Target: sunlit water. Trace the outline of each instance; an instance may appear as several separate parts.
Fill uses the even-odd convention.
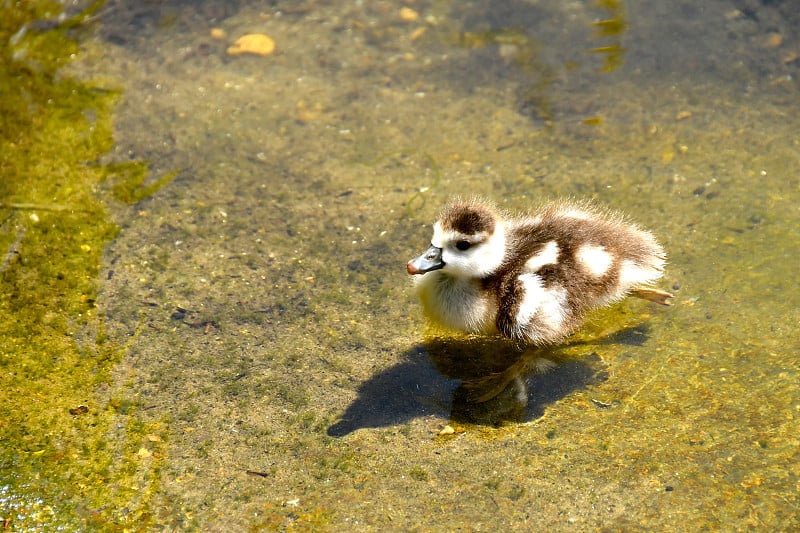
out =
[[[111,161],[146,160],[154,178],[178,169],[177,179],[148,199],[113,213],[122,230],[105,252],[99,303],[111,339],[124,349],[109,388],[133,405],[149,439],[108,450],[140,473],[129,508],[101,515],[127,527],[215,530],[275,529],[504,530],[666,529],[787,530],[800,527],[798,260],[800,245],[800,91],[800,17],[789,1],[742,6],[735,2],[640,2],[630,7],[572,2],[411,2],[403,13],[396,2],[301,2],[285,8],[264,3],[109,3],[81,35],[83,52],[69,73],[122,89]],[[544,354],[562,363],[546,374],[512,346],[427,333],[403,265],[428,245],[431,221],[448,197],[486,195],[511,211],[524,211],[555,197],[589,198],[624,212],[659,236],[670,257],[663,286],[677,295],[670,309],[632,300],[597,314],[569,344]],[[272,56],[230,56],[225,51],[238,35],[268,33],[277,43]],[[32,511],[37,495],[1,509],[21,531],[52,519]],[[108,439],[124,439],[129,427],[113,427]],[[25,498],[2,491],[4,503]]]

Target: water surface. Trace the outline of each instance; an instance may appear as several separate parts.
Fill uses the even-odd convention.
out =
[[[797,258],[800,250],[800,87],[800,19],[792,2],[641,2],[634,4],[538,1],[409,2],[404,13],[396,2],[213,2],[107,3],[68,33],[79,44],[76,59],[57,72],[118,95],[113,113],[114,144],[87,168],[105,168],[94,186],[97,223],[117,225],[98,239],[90,311],[60,307],[33,328],[64,322],[82,358],[57,376],[79,383],[69,395],[40,389],[22,369],[59,357],[52,345],[29,350],[5,347],[3,389],[13,394],[2,404],[29,438],[23,444],[5,427],[0,513],[16,529],[235,530],[681,530],[797,529],[800,525],[800,416]],[[403,266],[429,243],[431,222],[442,204],[458,193],[488,196],[509,211],[525,211],[558,196],[586,198],[626,213],[658,236],[671,257],[662,287],[677,295],[671,309],[633,300],[596,314],[568,344],[546,353],[562,365],[542,375],[511,346],[471,339],[440,338],[425,329]],[[58,228],[58,212],[4,207],[8,248],[36,214]],[[274,54],[231,56],[225,50],[246,33],[266,33],[277,42]],[[36,25],[12,50],[43,33],[65,31],[57,22]],[[30,263],[13,260],[3,270],[6,281],[23,277]]]

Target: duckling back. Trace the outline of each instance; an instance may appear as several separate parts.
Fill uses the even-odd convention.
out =
[[[616,214],[599,210],[584,204],[557,203],[546,207],[536,217],[515,219],[508,224],[508,245],[504,265],[484,281],[490,290],[501,295],[496,321],[497,329],[506,336],[539,344],[557,342],[580,326],[588,311],[621,300],[634,289],[651,284],[662,276],[666,255],[652,234],[626,221]]]

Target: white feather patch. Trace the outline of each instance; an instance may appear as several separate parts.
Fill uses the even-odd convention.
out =
[[[593,220],[597,217],[593,214],[570,207],[567,208],[559,212],[558,214],[565,217],[580,220]]]
[[[623,260],[621,264],[619,278],[619,287],[623,290],[627,290],[628,287],[639,285],[645,285],[650,284],[662,276],[662,272],[650,266],[644,265],[640,265],[630,260]]]
[[[586,244],[579,248],[575,254],[577,260],[586,272],[595,277],[600,277],[607,273],[613,261],[613,257],[607,252],[603,246],[598,246]]]
[[[446,232],[442,229],[441,225],[438,221],[433,224],[433,236],[431,240],[431,244],[436,247],[441,248],[443,247],[445,242],[458,238],[457,234],[454,232]]]
[[[524,269],[527,272],[536,272],[543,266],[557,263],[560,250],[556,241],[548,241],[540,252],[532,256],[526,261]]]
[[[544,297],[540,309],[540,318],[545,325],[549,326],[553,332],[559,331],[566,315],[565,307],[567,296],[566,290],[562,288],[560,289],[554,288],[544,291]]]
[[[545,292],[541,279],[538,275],[530,273],[525,273],[518,277],[524,289],[524,295],[516,316],[516,322],[515,326],[520,329],[524,327],[534,316],[540,309]]]
[[[548,338],[548,333],[555,333],[561,326],[565,317],[566,290],[562,289],[545,289],[541,279],[538,275],[527,273],[519,276],[519,280],[522,284],[525,291],[516,318],[515,327],[521,334],[531,321],[535,320],[537,325],[548,330],[540,333],[530,331],[527,336],[534,337]]]
[[[505,255],[505,236],[503,224],[498,221],[492,234],[479,233],[474,235],[466,235],[456,231],[444,231],[438,222],[434,224],[434,234],[432,240],[433,245],[442,249],[442,259],[445,265],[444,271],[453,276],[465,279],[479,279],[493,273],[501,264]],[[474,245],[466,250],[459,250],[455,244],[460,240],[470,240]]]

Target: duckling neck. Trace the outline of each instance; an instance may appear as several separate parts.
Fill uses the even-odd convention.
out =
[[[457,277],[440,270],[424,274],[416,287],[426,316],[433,321],[438,324],[451,329],[472,333],[491,333],[495,321],[489,314],[491,307],[491,302],[479,279]]]

